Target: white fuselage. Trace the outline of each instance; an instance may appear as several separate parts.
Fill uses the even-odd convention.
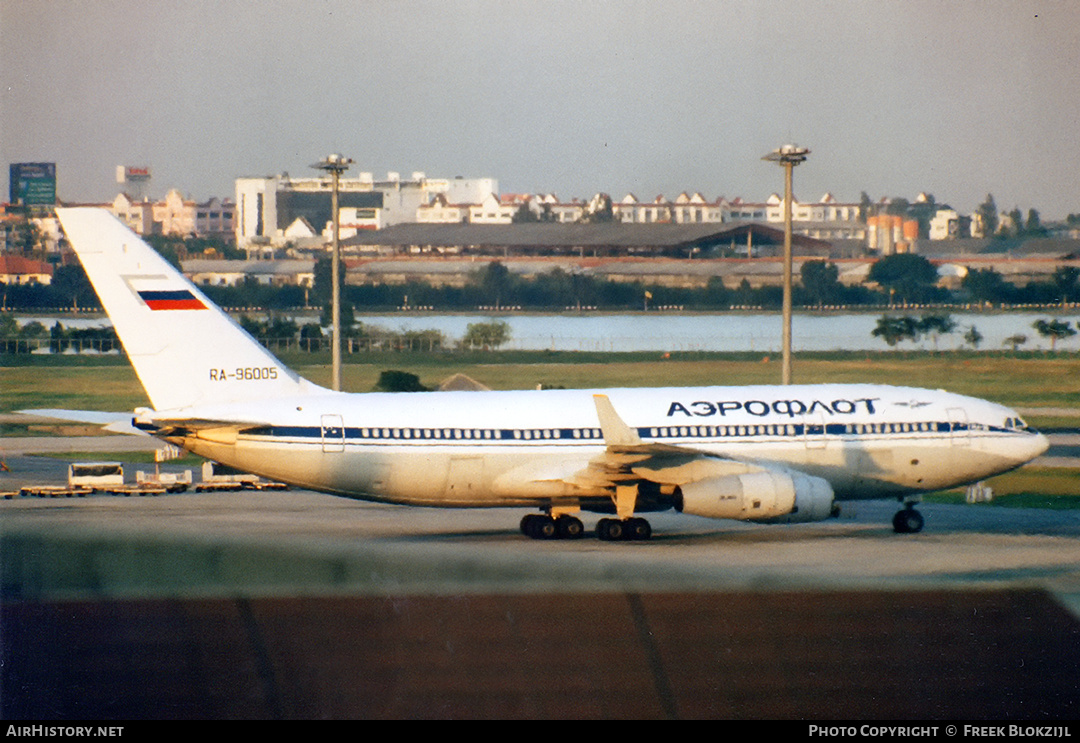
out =
[[[206,429],[168,438],[194,452],[241,469],[303,487],[350,497],[414,505],[457,506],[559,505],[608,496],[609,486],[591,486],[580,474],[606,449],[590,390],[504,392],[327,394],[179,411],[175,417],[264,422],[240,429]],[[832,385],[622,389],[604,391],[623,418],[645,443],[675,446],[699,454],[798,471],[829,481],[838,499],[882,498],[942,489],[974,482],[1018,467],[1047,449],[1046,437],[1027,429],[1014,411],[994,403],[944,392],[902,387],[836,384]],[[152,415],[157,426],[168,421],[168,413]]]
[[[589,510],[616,514],[596,525],[600,539],[647,539],[652,529],[637,513],[672,508],[700,516],[789,523],[828,518],[837,499],[899,497],[970,483],[1018,467],[1047,449],[1046,438],[1029,430],[1012,410],[986,401],[923,389],[869,385],[758,386],[557,391],[342,394],[318,387],[286,367],[125,224],[101,208],[58,208],[55,213],[112,321],[154,409],[136,413],[135,426],[220,463],[299,486],[355,498],[426,506],[535,506],[546,512],[522,520],[522,532],[537,538],[580,536],[583,526],[574,511]],[[895,530],[909,534],[922,528],[922,517],[908,507],[894,518]]]

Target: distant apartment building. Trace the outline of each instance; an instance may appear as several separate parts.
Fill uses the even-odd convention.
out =
[[[53,264],[60,262],[61,247],[64,236],[57,218],[49,210],[39,210],[30,215],[21,207],[12,208],[7,204],[0,204],[0,253],[10,253],[41,256]],[[4,283],[13,283],[5,279]],[[43,283],[36,281],[32,283]]]
[[[450,224],[465,223],[469,221],[469,212],[472,205],[450,202],[446,195],[441,193],[435,195],[429,203],[420,205],[417,210],[416,221],[420,223],[433,223]]]
[[[252,253],[269,253],[306,237],[310,244],[322,243],[332,232],[332,178],[328,175],[297,179],[284,174],[269,177],[246,177],[236,179],[236,200],[238,215],[235,224],[235,234],[238,247]],[[445,205],[458,204],[478,205],[497,193],[497,182],[490,178],[466,179],[431,179],[421,172],[414,172],[408,180],[396,172],[389,172],[384,180],[376,180],[370,172],[361,172],[357,178],[343,177],[339,179],[339,221],[341,238],[353,236],[360,230],[379,229],[396,224],[421,221],[421,208],[431,205],[436,196],[441,196]],[[424,219],[437,222],[436,217],[454,219],[449,205],[443,213],[428,211]]]
[[[935,241],[970,237],[974,236],[973,231],[975,227],[971,218],[962,216],[953,209],[939,209],[929,223],[929,239]]]
[[[660,194],[649,202],[640,202],[634,194],[629,193],[613,205],[615,220],[627,224],[689,224],[720,223],[724,221],[721,201],[709,202],[698,191],[691,195],[684,191],[673,202]]]
[[[919,236],[919,224],[917,220],[906,218],[898,215],[880,214],[867,217],[866,224],[866,237],[868,249],[882,256],[903,253],[914,252]]]
[[[866,226],[860,219],[860,203],[840,202],[830,193],[825,193],[818,202],[799,202],[796,198],[792,199],[792,225],[793,232],[809,237],[825,240],[836,239],[861,240],[866,238]],[[773,193],[765,203],[765,222],[782,225],[785,220],[785,198]]]
[[[203,286],[235,286],[251,280],[263,286],[298,286],[310,289],[314,284],[314,260],[223,260],[189,259],[182,263],[183,272],[193,283]]]
[[[722,218],[726,221],[733,222],[748,221],[765,222],[768,216],[768,205],[764,203],[746,202],[740,196],[730,200],[720,198]]]
[[[620,200],[612,205],[615,220],[625,224],[657,224],[672,223],[673,219],[670,201],[661,194],[650,201],[641,201],[632,193],[628,193]]]
[[[575,223],[581,220],[585,212],[586,204],[576,197],[569,202],[562,201],[553,193],[539,195],[536,200],[540,222]]]
[[[430,202],[418,208],[416,222],[425,223],[459,224],[463,223],[480,224],[509,224],[519,221],[574,223],[581,220],[586,211],[586,204],[576,199],[569,203],[561,202],[555,194],[498,194],[493,192],[487,195],[478,203],[453,203],[443,194],[436,195]]]
[[[51,283],[54,269],[52,265],[46,262],[36,260],[13,254],[9,255],[0,253],[0,285],[47,285]]]
[[[151,202],[148,198],[137,199],[125,193],[119,193],[107,208],[137,234],[144,235],[152,234],[207,237],[212,236],[231,238],[234,231],[235,206],[229,199],[221,200],[215,197],[205,202],[199,202],[184,198],[178,190],[172,188],[161,201]]]
[[[468,221],[473,224],[510,224],[517,220],[535,219],[539,218],[532,195],[519,194],[488,194],[479,204],[471,205],[468,210]],[[521,217],[524,212],[530,212],[532,217]]]
[[[677,224],[723,223],[723,215],[720,202],[707,202],[701,194],[697,192],[691,195],[683,191],[675,200],[671,207],[672,219]]]
[[[114,199],[109,208],[111,212],[137,234],[146,236],[160,232],[160,230],[155,230],[153,214],[153,203],[148,199],[138,200],[125,193],[120,193]]]
[[[363,230],[377,230],[403,223],[508,225],[515,222],[576,223],[594,219],[600,202],[613,221],[625,224],[714,224],[735,222],[784,223],[783,199],[775,194],[763,202],[749,202],[740,198],[707,200],[700,192],[681,192],[674,200],[661,195],[643,202],[630,192],[617,202],[600,193],[588,202],[576,198],[566,203],[553,194],[499,194],[496,179],[431,179],[419,171],[407,179],[393,172],[378,181],[369,173],[339,179],[340,236],[345,240]],[[331,178],[326,175],[296,179],[285,174],[271,177],[236,179],[236,240],[240,248],[269,257],[284,247],[318,249],[331,236]],[[794,233],[817,239],[866,239],[866,225],[860,219],[860,203],[843,203],[827,192],[817,203],[793,202]]]
[[[784,200],[774,193],[766,202],[748,202],[739,197],[730,200],[722,197],[710,202],[699,192],[683,192],[672,201],[661,195],[644,203],[631,193],[613,205],[616,221],[628,224],[695,224],[749,222],[784,224]],[[803,203],[793,200],[792,211],[793,229],[795,233],[818,239],[864,239],[866,226],[859,220],[859,203],[840,203],[830,194],[825,194],[819,202]]]

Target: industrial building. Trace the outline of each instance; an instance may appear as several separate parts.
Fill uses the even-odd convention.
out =
[[[295,178],[282,174],[269,177],[244,177],[236,180],[236,200],[238,212],[236,227],[237,246],[255,257],[288,245],[302,245],[306,242],[322,243],[332,219],[332,182],[330,176]],[[349,237],[363,230],[378,230],[404,222],[416,222],[418,209],[430,203],[439,194],[452,203],[479,203],[498,191],[497,180],[490,178],[429,179],[423,172],[414,172],[408,180],[393,171],[380,181],[365,171],[356,178],[341,178],[339,184],[339,211],[342,237]]]

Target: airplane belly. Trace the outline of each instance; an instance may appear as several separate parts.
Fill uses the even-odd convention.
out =
[[[969,445],[944,447],[938,442],[921,439],[868,443],[847,443],[842,449],[843,455],[840,461],[834,461],[833,475],[820,475],[831,481],[839,499],[871,499],[916,492],[928,492],[966,485],[1008,470],[1015,466],[994,450]]]
[[[467,507],[492,507],[512,505],[529,505],[550,500],[523,484],[519,487],[507,489],[501,477],[527,463],[538,463],[537,454],[492,453],[480,455],[465,449],[410,447],[364,447],[348,446],[328,449],[319,443],[281,443],[241,439],[233,447],[216,447],[213,458],[243,470],[301,487],[355,498],[412,505]]]

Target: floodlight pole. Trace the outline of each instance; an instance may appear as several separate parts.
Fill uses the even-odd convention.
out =
[[[792,262],[792,201],[793,167],[805,160],[810,151],[795,145],[785,145],[761,159],[779,163],[785,170],[784,243],[783,263],[782,352],[782,385],[790,385],[792,380]]]
[[[345,171],[353,161],[338,154],[333,154],[313,166],[313,167],[330,172],[332,176],[332,342],[332,390],[341,391],[341,317],[340,294],[340,251],[339,182],[341,173]]]

